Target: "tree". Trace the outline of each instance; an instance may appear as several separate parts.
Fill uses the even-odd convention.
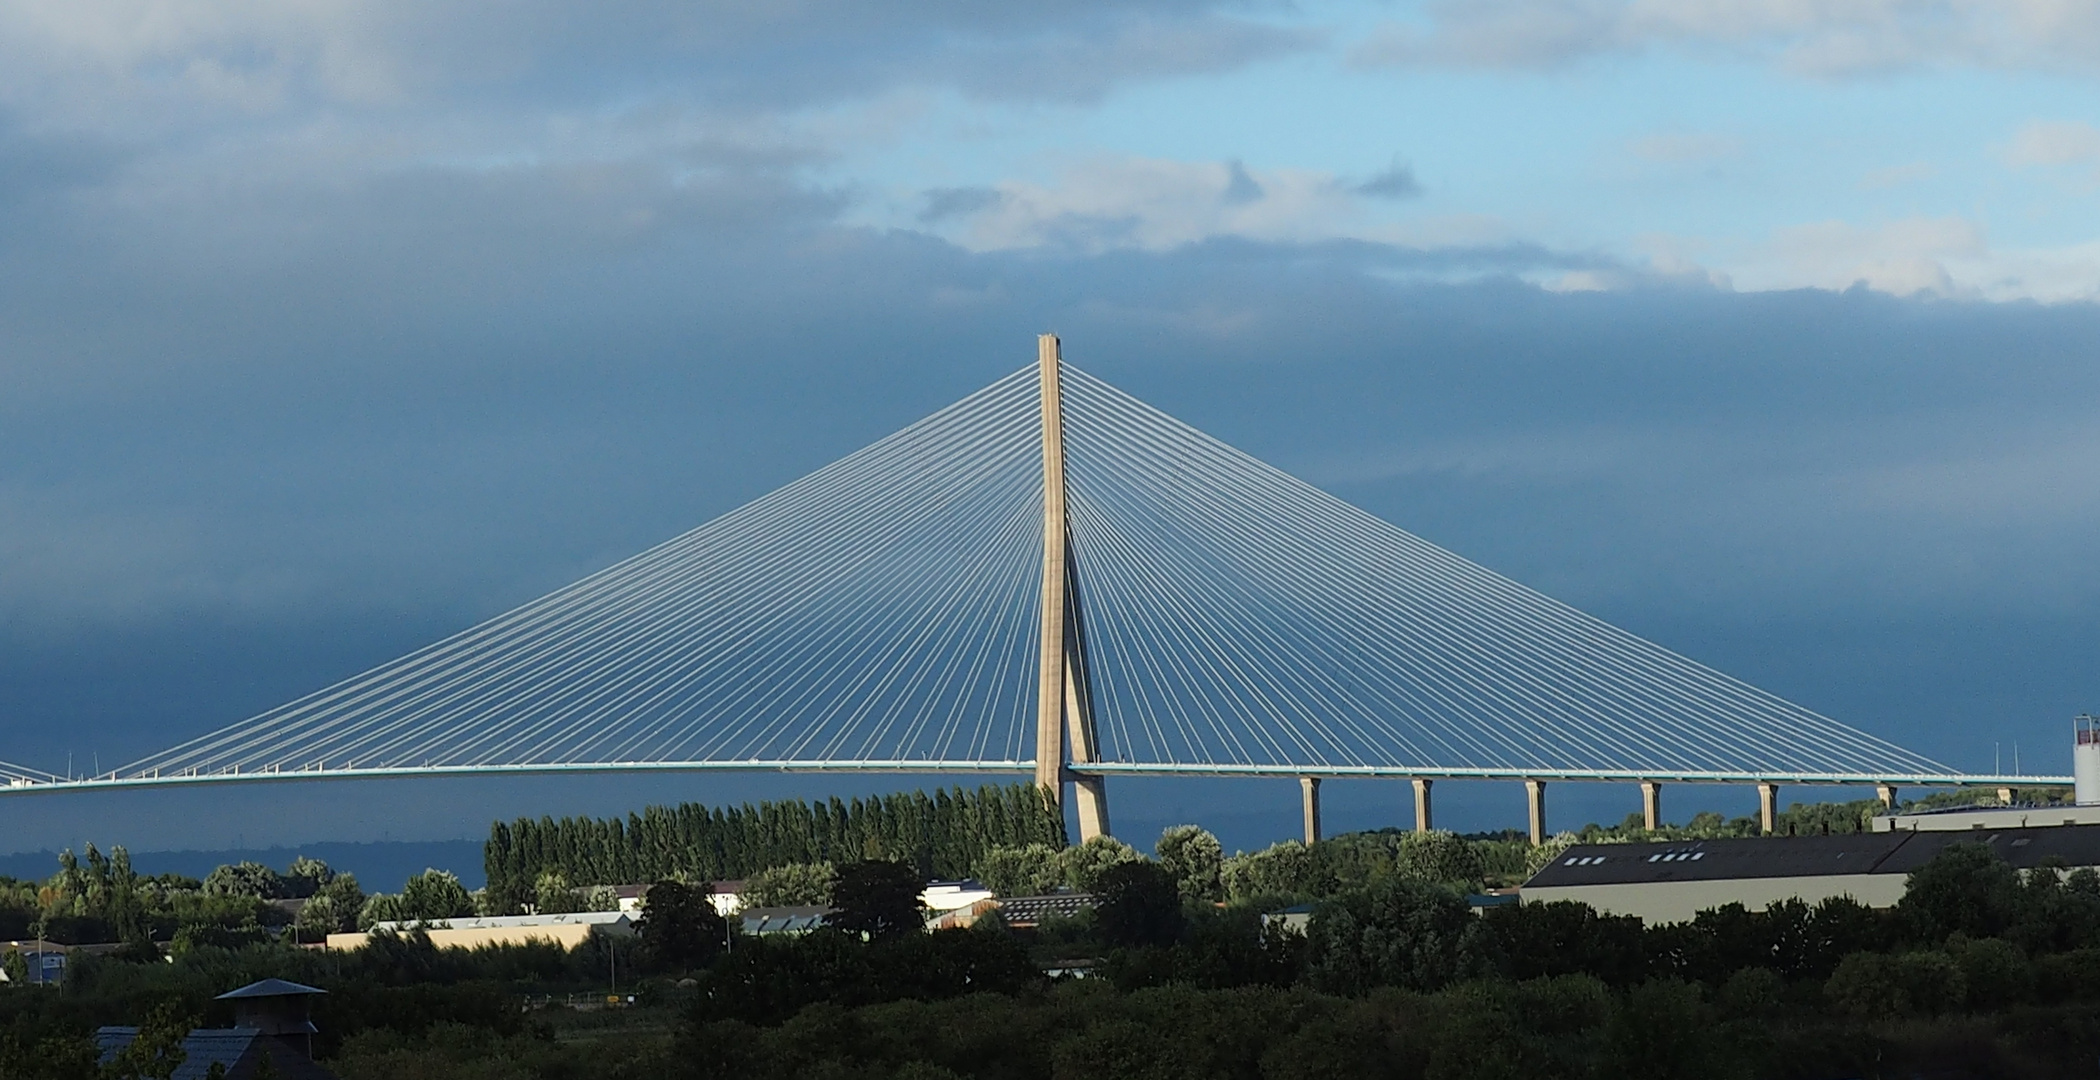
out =
[[[827,906],[831,904],[835,871],[830,863],[805,863],[779,866],[759,871],[746,879],[742,896],[746,905],[752,907],[810,906]]]
[[[282,879],[288,895],[299,898],[312,897],[333,880],[336,874],[324,861],[304,856],[298,856],[292,861]]]
[[[1046,844],[1033,843],[1018,847],[1002,846],[989,848],[978,860],[974,868],[975,878],[997,896],[1006,897],[1042,895],[1058,887],[1064,881],[1057,851]]]
[[[543,914],[568,913],[582,910],[581,897],[562,871],[556,869],[542,872],[534,884],[534,907],[537,912]]]
[[[1109,868],[1118,864],[1144,861],[1144,856],[1129,845],[1110,836],[1103,835],[1095,837],[1076,847],[1065,849],[1061,856],[1065,877],[1068,884],[1082,892],[1093,892],[1101,874]]]
[[[321,885],[309,901],[309,908],[317,903],[323,905],[310,921],[302,918],[311,928],[324,934],[348,932],[357,929],[357,920],[367,900],[354,875],[347,873],[333,873],[325,884]],[[332,917],[332,922],[321,922],[323,913]],[[305,908],[300,914],[305,917]]]
[[[108,1064],[105,1074],[113,1080],[169,1080],[187,1059],[183,1044],[194,1025],[193,1021],[179,1012],[177,1004],[171,1001],[156,1007],[140,1026],[134,1038]]]
[[[252,861],[245,861],[240,863],[220,866],[212,871],[203,881],[202,891],[210,895],[245,896],[268,900],[282,898],[288,895],[288,890],[282,878],[271,868]]]
[[[886,940],[921,931],[925,925],[920,901],[924,886],[916,870],[908,864],[879,860],[863,860],[838,867],[832,893],[832,905],[837,909],[826,921],[828,926],[872,940]]]
[[[1938,942],[1957,931],[1972,937],[2001,936],[2018,918],[2022,888],[2019,873],[1982,843],[1953,843],[1910,874],[1898,909],[1920,940]]]
[[[1311,850],[1300,841],[1287,840],[1258,852],[1237,854],[1223,862],[1220,875],[1228,895],[1236,900],[1276,896],[1307,896],[1321,892]]]
[[[728,932],[727,922],[716,909],[708,892],[675,880],[664,880],[652,884],[644,898],[643,911],[636,928],[644,948],[654,962],[677,971],[706,967],[722,949]]]
[[[1396,869],[1405,875],[1427,882],[1455,884],[1472,884],[1481,880],[1485,872],[1481,857],[1473,845],[1448,830],[1405,833],[1400,839]]]
[[[428,867],[424,872],[407,879],[402,895],[402,903],[409,917],[421,921],[429,921],[474,916],[475,909],[472,897],[453,873]]]
[[[1172,826],[1163,832],[1155,847],[1160,865],[1175,881],[1180,895],[1186,899],[1200,902],[1215,901],[1223,896],[1222,871],[1223,857],[1221,844],[1213,834],[1195,825]]]
[[[1098,902],[1095,911],[1096,923],[1108,943],[1125,946],[1166,945],[1174,941],[1184,927],[1178,883],[1160,864],[1147,861],[1121,863],[1107,868],[1098,878],[1094,892]]]
[[[1308,929],[1308,971],[1315,988],[1334,993],[1360,993],[1375,986],[1395,986],[1418,991],[1431,991],[1485,968],[1478,922],[1462,896],[1445,887],[1402,878],[1386,878],[1316,908]]]

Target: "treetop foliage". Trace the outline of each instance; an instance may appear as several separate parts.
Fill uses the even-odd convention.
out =
[[[761,870],[793,864],[844,863],[872,859],[906,862],[924,878],[966,877],[988,849],[1041,844],[1058,850],[1065,846],[1064,818],[1041,790],[1029,783],[978,788],[899,793],[866,799],[768,802],[737,807],[710,807],[698,804],[648,808],[623,819],[545,818],[495,823],[484,849],[492,908],[517,911],[533,901],[541,874],[557,870],[573,885],[618,885],[674,878],[691,882],[749,878]]]

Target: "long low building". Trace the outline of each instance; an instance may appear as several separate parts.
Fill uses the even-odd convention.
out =
[[[1983,843],[2015,867],[2028,870],[2056,858],[2069,868],[2100,867],[2100,827],[2060,826],[1957,831],[1911,830],[1839,835],[1574,845],[1520,887],[1522,902],[1579,901],[1607,914],[1635,915],[1651,923],[1686,922],[1700,911],[1738,902],[1754,911],[1783,900],[1798,899],[1811,904],[1842,895],[1876,907],[1890,907],[1902,898],[1909,874],[1955,843]]]
[[[437,948],[459,948],[536,943],[553,944],[572,949],[587,940],[593,933],[626,936],[632,934],[635,916],[619,911],[514,916],[461,917],[422,923],[378,923],[371,930],[404,933],[421,928]],[[326,946],[331,949],[357,949],[369,943],[371,933],[329,934]]]

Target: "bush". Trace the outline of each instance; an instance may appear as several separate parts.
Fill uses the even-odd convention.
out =
[[[1936,1015],[1961,1007],[1966,998],[1966,980],[1961,966],[1948,954],[1936,951],[1918,951],[1900,954],[1854,953],[1841,960],[1824,986],[1825,1001],[1835,1010],[1852,1017]]]

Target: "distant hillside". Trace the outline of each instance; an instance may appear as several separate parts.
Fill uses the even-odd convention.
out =
[[[482,840],[457,840],[423,842],[323,843],[253,850],[131,852],[133,867],[141,874],[179,873],[201,878],[220,865],[245,861],[259,862],[282,871],[296,856],[305,855],[325,861],[335,870],[351,872],[367,892],[399,892],[407,878],[430,867],[452,871],[469,889],[480,888],[485,882]],[[0,855],[0,875],[24,879],[43,879],[58,871],[57,851]],[[121,837],[111,837],[109,844],[121,843]]]

